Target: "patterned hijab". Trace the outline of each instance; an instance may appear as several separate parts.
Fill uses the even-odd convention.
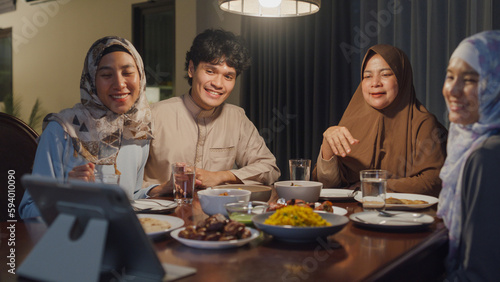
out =
[[[433,117],[417,99],[413,83],[412,67],[409,60],[403,51],[393,46],[384,44],[378,44],[369,49],[364,58],[361,71],[362,76],[368,60],[375,54],[379,54],[387,63],[395,74],[398,84],[398,93],[394,101],[384,109],[378,110],[370,106],[364,99],[360,83],[349,104],[339,124],[348,128],[352,135],[361,142],[357,145],[352,147],[351,153],[346,158],[339,158],[345,179],[343,179],[343,183],[354,183],[359,181],[359,171],[368,168],[386,169],[392,174],[391,178],[404,178],[413,176],[427,167],[441,167],[444,160],[443,154],[437,151],[430,154],[423,152],[417,152],[416,137],[416,132],[426,130],[434,132],[435,128],[419,128],[424,120]]]
[[[483,32],[467,38],[461,42],[450,58],[458,57],[465,61],[478,72],[480,76],[478,86],[479,121],[470,125],[450,124],[449,134],[447,147],[448,155],[440,174],[443,186],[439,199],[438,210],[438,216],[442,217],[449,231],[450,244],[449,259],[454,257],[459,245],[461,229],[462,202],[461,197],[463,172],[465,163],[472,151],[476,148],[487,138],[500,128],[500,30]]]
[[[90,162],[99,165],[116,165],[116,159],[123,139],[132,140],[153,139],[151,124],[152,119],[148,101],[145,95],[146,79],[142,59],[132,44],[124,38],[109,36],[97,40],[91,47],[86,55],[80,83],[80,91],[81,103],[75,104],[74,108],[66,109],[56,114],[50,114],[45,117],[43,126],[44,130],[49,121],[57,121],[71,138],[75,151]],[[97,94],[95,80],[97,68],[105,50],[112,45],[119,45],[131,54],[136,64],[140,77],[140,91],[138,99],[128,112],[121,114],[114,113],[103,104]]]

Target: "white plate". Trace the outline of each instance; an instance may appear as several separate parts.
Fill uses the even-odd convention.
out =
[[[417,200],[422,200],[428,202],[427,204],[417,204],[413,205],[397,204],[388,204],[384,207],[387,209],[398,210],[406,210],[421,209],[429,207],[437,203],[438,199],[435,197],[424,195],[419,194],[399,193],[386,193],[386,199],[391,197],[400,199]],[[356,194],[355,199],[356,200],[361,203],[362,201],[362,193],[360,192]]]
[[[152,237],[156,237],[163,234],[167,233],[184,225],[184,221],[180,218],[173,216],[162,215],[152,214],[137,214],[138,219],[139,218],[151,218],[164,221],[166,221],[172,226],[168,229],[162,230],[163,231],[153,232],[147,233],[148,236]]]
[[[173,201],[168,200],[150,199],[136,199],[138,200],[131,201],[131,205],[136,208],[141,209],[149,209],[144,211],[139,211],[142,213],[147,213],[154,212],[152,213],[167,212],[173,210],[177,207],[177,203]]]
[[[347,214],[347,210],[343,208],[335,206],[332,206],[333,210],[333,214],[342,215],[343,215]],[[321,203],[317,202],[315,203],[315,207],[317,207],[321,205]],[[324,212],[326,211],[316,210],[316,212]]]
[[[351,214],[349,218],[356,224],[361,226],[374,228],[381,229],[400,230],[411,229],[418,229],[426,227],[434,222],[434,218],[430,215],[407,212],[394,212],[396,215],[392,217],[388,217],[380,216],[378,212],[375,211],[371,212],[362,212]],[[420,215],[417,217],[414,215]]]
[[[270,212],[253,216],[252,221],[256,227],[265,232],[280,240],[292,242],[307,242],[316,241],[317,238],[326,237],[340,231],[349,221],[347,217],[330,213],[316,211],[320,216],[331,224],[331,226],[313,227],[296,227],[288,225],[283,226],[264,224],[264,221],[275,212]]]
[[[333,207],[333,214],[342,215],[342,216],[347,214],[348,211],[346,209],[339,207],[335,206],[331,206]]]
[[[347,189],[338,189],[328,188],[324,188],[321,190],[320,197],[321,199],[334,200],[347,200],[355,198],[352,194],[353,190]]]
[[[188,239],[179,237],[179,233],[186,228],[177,229],[171,232],[171,236],[183,244],[190,247],[202,249],[223,249],[239,247],[244,245],[255,239],[259,236],[260,232],[258,230],[248,227],[245,228],[249,229],[252,235],[248,238],[235,240],[225,241],[208,241]]]

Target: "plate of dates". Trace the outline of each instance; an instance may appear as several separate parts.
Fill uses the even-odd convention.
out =
[[[239,247],[244,245],[259,237],[260,231],[246,226],[239,222],[228,219],[221,214],[217,214],[199,222],[195,225],[189,226],[175,230],[170,233],[172,237],[184,245],[195,248],[204,249],[223,249]]]

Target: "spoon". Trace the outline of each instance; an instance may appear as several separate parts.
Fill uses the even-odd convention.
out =
[[[390,213],[383,210],[380,210],[379,213],[380,216],[385,217],[393,217],[402,214],[411,215],[412,218],[419,218],[423,216],[423,214],[419,213],[410,213],[406,212],[394,213]]]

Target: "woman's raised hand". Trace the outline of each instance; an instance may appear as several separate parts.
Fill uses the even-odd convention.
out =
[[[359,140],[355,139],[351,134],[347,128],[342,126],[332,126],[327,129],[323,134],[322,153],[322,158],[328,160],[334,155],[344,157],[348,155],[351,151],[351,146],[359,143]]]

